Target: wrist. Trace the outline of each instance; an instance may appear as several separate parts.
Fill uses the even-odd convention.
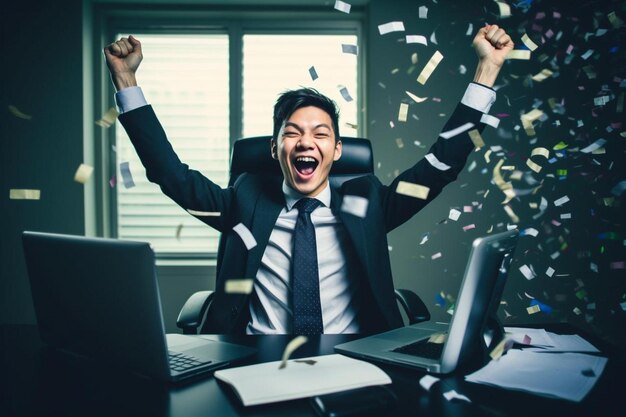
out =
[[[125,88],[137,86],[137,82],[134,73],[124,72],[126,73],[118,73],[112,74],[112,80],[114,84],[117,91],[119,91]]]
[[[493,87],[499,73],[501,67],[495,64],[479,61],[473,81],[480,84],[484,85],[488,87]]]

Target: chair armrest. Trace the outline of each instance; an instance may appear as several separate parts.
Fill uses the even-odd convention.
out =
[[[191,295],[184,304],[177,318],[177,327],[183,330],[183,334],[197,334],[199,325],[200,326],[213,297],[214,291],[198,291]]]
[[[395,294],[397,299],[400,303],[408,317],[409,324],[414,324],[425,321],[430,320],[430,314],[426,306],[418,295],[410,290],[404,289],[396,289]]]

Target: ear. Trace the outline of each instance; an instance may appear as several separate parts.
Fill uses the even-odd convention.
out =
[[[338,140],[335,145],[335,147],[333,161],[335,161],[339,160],[342,154],[342,144],[341,140]]]
[[[271,139],[270,143],[271,147],[271,154],[272,158],[277,160],[278,159],[277,152],[277,144],[275,139]]]

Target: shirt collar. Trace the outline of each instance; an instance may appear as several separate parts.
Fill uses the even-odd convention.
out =
[[[292,209],[296,202],[303,198],[308,196],[301,194],[287,185],[285,181],[283,181],[282,188],[283,193],[285,197],[287,211],[290,211]],[[330,207],[331,197],[331,191],[328,179],[324,188],[315,198],[321,202],[325,207]]]

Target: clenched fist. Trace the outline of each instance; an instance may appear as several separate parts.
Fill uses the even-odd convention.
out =
[[[106,46],[104,50],[107,65],[111,74],[112,81],[118,91],[124,88],[137,85],[136,81],[135,74],[143,58],[140,40],[135,39],[132,35],[127,38],[123,38]]]
[[[496,25],[487,25],[479,30],[473,41],[473,45],[479,59],[478,66],[474,81],[491,87],[493,85],[507,54],[513,49],[514,44],[510,36],[501,28]]]

